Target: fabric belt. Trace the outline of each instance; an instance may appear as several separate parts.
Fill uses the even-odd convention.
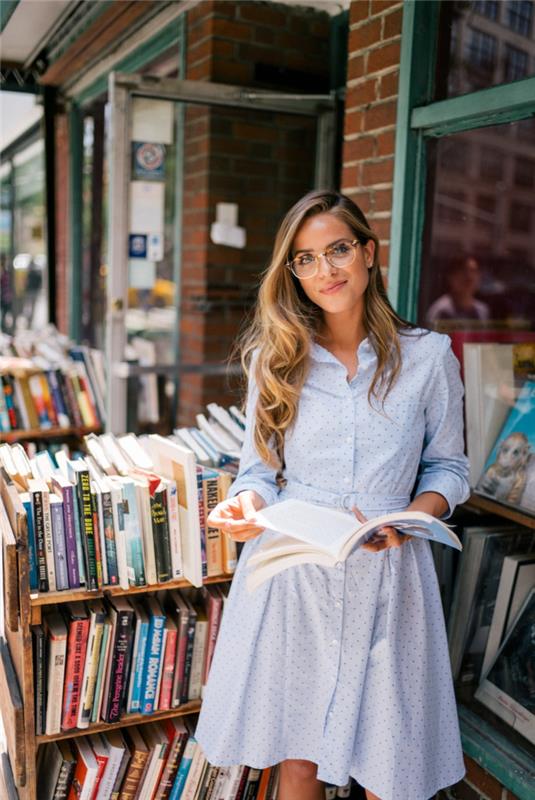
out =
[[[355,506],[361,510],[374,511],[381,513],[403,510],[410,504],[410,495],[381,495],[358,491],[337,493],[293,481],[289,481],[281,490],[279,496],[280,500],[293,498],[328,506],[337,507],[349,511]]]

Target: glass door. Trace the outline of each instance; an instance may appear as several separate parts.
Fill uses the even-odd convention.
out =
[[[108,380],[107,429],[118,434],[127,430],[169,432],[179,421],[190,422],[210,392],[225,392],[226,359],[231,342],[253,301],[260,273],[267,266],[276,228],[286,209],[310,188],[333,186],[336,137],[334,101],[330,95],[289,95],[204,82],[146,78],[137,75],[111,74],[109,91],[110,109],[106,355]]]

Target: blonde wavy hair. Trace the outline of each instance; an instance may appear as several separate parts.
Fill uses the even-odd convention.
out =
[[[375,251],[364,302],[364,327],[377,356],[377,367],[368,392],[368,402],[374,398],[383,403],[398,376],[401,366],[400,332],[415,327],[397,315],[389,302],[381,275],[378,238],[371,229],[363,212],[350,198],[337,192],[317,190],[307,193],[287,212],[276,234],[271,261],[262,278],[252,319],[238,339],[235,350],[239,353],[245,374],[249,376],[253,352],[258,351],[255,361],[255,379],[258,389],[254,436],[256,448],[263,461],[279,470],[284,466],[284,436],[296,417],[300,394],[308,373],[310,347],[318,331],[322,316],[322,310],[306,296],[298,280],[286,265],[291,259],[293,240],[304,221],[317,214],[328,213],[347,224],[359,241],[364,244],[371,239],[375,244]]]

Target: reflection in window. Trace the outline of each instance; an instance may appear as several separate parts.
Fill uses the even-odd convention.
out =
[[[505,82],[512,82],[526,77],[528,73],[528,53],[510,45],[506,45],[506,53],[504,73],[504,78]]]
[[[471,28],[469,38],[467,44],[466,55],[467,59],[480,75],[483,79],[485,73],[492,74],[496,63],[497,43],[495,37],[488,34],[475,28]]]
[[[488,127],[441,138],[428,146],[428,209],[426,213],[419,313],[420,323],[439,330],[510,329],[529,329],[534,327],[533,310],[535,306],[535,194],[531,188],[535,179],[535,118],[522,122],[526,140],[518,136],[520,123],[508,124],[509,135],[504,136],[499,127]],[[470,164],[476,164],[476,170],[467,170],[462,176],[450,168],[449,153],[455,154],[463,147],[470,150]],[[526,147],[528,129],[531,133],[531,146]]]
[[[510,29],[527,37],[530,35],[533,6],[532,0],[516,0],[507,3],[506,18],[506,23]]]
[[[498,11],[499,7],[498,0],[479,0],[474,3],[474,11],[479,14],[493,20],[498,20]]]

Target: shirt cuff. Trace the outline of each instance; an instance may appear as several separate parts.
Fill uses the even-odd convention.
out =
[[[415,494],[417,496],[425,492],[435,492],[442,495],[448,504],[448,510],[439,518],[447,519],[451,516],[456,506],[461,503],[466,501],[470,495],[470,491],[467,482],[454,473],[449,473],[441,470],[440,474],[424,474],[419,481]]]
[[[242,491],[249,490],[253,490],[260,495],[268,506],[274,504],[278,501],[279,489],[275,486],[271,487],[262,481],[248,477],[242,479],[238,478],[231,486],[227,494],[227,499],[234,497]]]

